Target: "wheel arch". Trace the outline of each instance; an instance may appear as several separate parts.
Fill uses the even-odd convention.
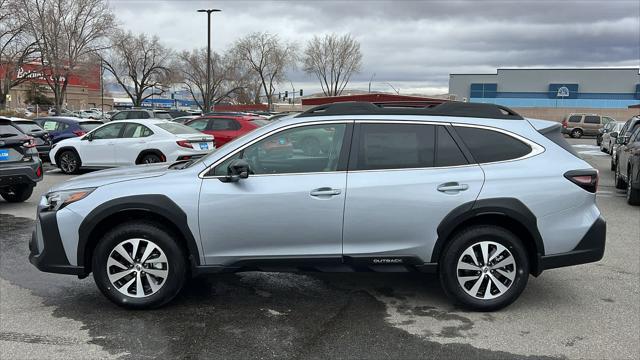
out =
[[[75,153],[78,158],[79,162],[79,166],[80,168],[82,164],[82,160],[80,155],[76,148],[72,146],[64,146],[57,150],[54,159],[56,163],[56,166],[60,167],[59,159],[62,153],[69,150]]]
[[[463,229],[475,225],[493,225],[502,227],[514,233],[518,238],[522,239],[530,261],[530,269],[532,274],[538,276],[541,272],[539,260],[545,253],[543,241],[538,229],[536,216],[519,200],[512,198],[496,198],[473,201],[459,206],[450,212],[439,225],[437,230],[438,236],[431,255],[431,263],[438,263],[446,246],[454,235]]]
[[[162,162],[166,162],[167,160],[166,156],[164,154],[161,150],[153,148],[154,149],[146,149],[141,151],[138,155],[135,161],[135,164],[140,164],[141,161],[144,156],[148,154],[153,154],[158,156],[161,158]]]
[[[79,227],[79,238],[77,252],[77,264],[84,267],[86,275],[91,272],[93,251],[104,233],[115,226],[129,220],[136,220],[141,219],[154,221],[171,232],[176,238],[178,244],[184,248],[192,267],[202,265],[196,241],[188,225],[186,214],[170,199],[164,195],[158,194],[156,195],[142,195],[130,196],[111,200],[98,206],[87,215]]]

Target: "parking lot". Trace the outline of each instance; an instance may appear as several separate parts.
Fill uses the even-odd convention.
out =
[[[581,155],[601,172],[597,203],[607,222],[607,246],[604,259],[596,263],[547,271],[537,278],[531,277],[524,293],[517,302],[500,312],[486,313],[467,312],[453,306],[443,294],[437,276],[411,273],[381,274],[254,273],[226,274],[191,281],[175,301],[157,311],[130,311],[119,308],[102,296],[91,277],[81,280],[73,277],[39,272],[28,261],[28,243],[39,196],[54,184],[71,178],[52,168],[46,168],[45,179],[39,184],[28,202],[17,204],[0,203],[0,358],[165,358],[175,356],[190,358],[389,358],[466,358],[481,359],[550,358],[635,359],[640,352],[640,208],[627,205],[623,192],[613,188],[613,174],[609,169],[609,156],[599,151],[593,139],[570,140]]]

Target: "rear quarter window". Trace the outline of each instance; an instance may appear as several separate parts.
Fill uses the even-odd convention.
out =
[[[511,160],[520,158],[530,153],[532,149],[529,145],[509,135],[493,130],[469,127],[456,126],[455,129],[471,153],[477,163],[484,163]]]
[[[580,115],[574,115],[569,117],[568,122],[573,123],[579,123],[581,122],[582,116]]]

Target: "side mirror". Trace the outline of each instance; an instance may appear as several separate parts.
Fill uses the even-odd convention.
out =
[[[615,138],[619,137],[618,136],[618,132],[611,132],[610,135],[610,137]]]
[[[220,179],[224,182],[237,182],[241,179],[245,179],[249,177],[250,169],[248,162],[243,159],[235,159],[228,164],[226,177]]]

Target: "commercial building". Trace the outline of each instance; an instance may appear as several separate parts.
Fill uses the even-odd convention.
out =
[[[580,69],[576,68],[566,69],[499,69],[493,74],[449,74],[449,94],[452,99],[463,101],[493,103],[515,108],[560,108],[601,109],[626,109],[630,106],[640,103],[640,68],[588,68]]]

